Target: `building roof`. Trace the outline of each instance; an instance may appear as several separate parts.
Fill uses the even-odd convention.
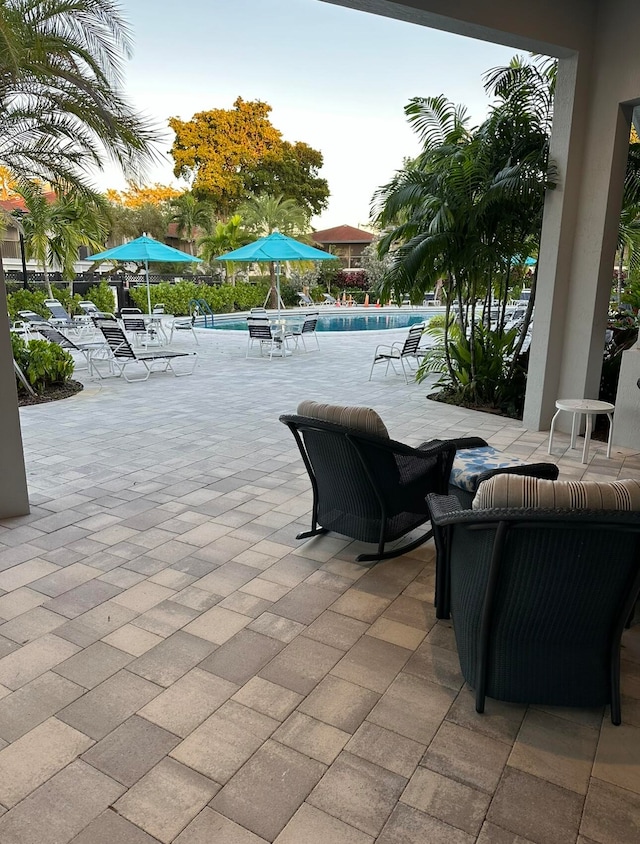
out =
[[[376,237],[369,232],[347,225],[343,225],[311,233],[312,240],[320,244],[342,244],[365,243],[371,243]]]
[[[9,198],[0,200],[0,208],[10,213],[17,210],[26,213],[28,209],[22,196],[16,195]],[[55,192],[49,191],[44,194],[46,201],[50,204],[54,202],[56,198]]]

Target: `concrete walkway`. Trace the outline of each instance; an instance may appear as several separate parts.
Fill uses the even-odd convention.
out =
[[[427,401],[428,388],[379,371],[367,382],[373,349],[381,338],[373,334],[320,334],[321,350],[278,360],[244,359],[246,336],[236,332],[200,332],[201,345],[183,333],[175,345],[200,352],[199,366],[192,378],[155,374],[145,383],[85,380],[85,392],[65,401],[21,410],[32,510],[30,516],[0,523],[0,838],[2,844],[380,844],[591,844],[636,844],[640,836],[640,627],[625,633],[623,656],[623,726],[611,727],[608,712],[529,707],[489,701],[485,715],[478,715],[460,675],[451,625],[435,621],[433,546],[370,568],[353,563],[360,546],[335,535],[298,543],[295,534],[308,526],[311,489],[292,436],[277,419],[304,398],[377,408],[395,438],[414,445],[429,438],[475,434],[519,457],[546,459],[546,437],[504,419]],[[554,449],[563,477],[640,477],[640,455],[618,450],[607,461],[602,443],[594,443],[586,472],[578,451],[566,452],[569,436],[558,434]],[[405,338],[402,330],[383,337]]]

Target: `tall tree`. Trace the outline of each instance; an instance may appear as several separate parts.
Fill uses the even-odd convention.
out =
[[[75,276],[74,264],[78,259],[78,248],[84,245],[95,251],[102,248],[108,229],[108,214],[106,200],[99,194],[90,195],[86,190],[69,190],[63,195],[54,196],[46,190],[40,182],[22,183],[20,191],[27,212],[22,218],[26,254],[29,259],[34,259],[42,270],[49,297],[53,298],[49,274],[50,267],[58,266],[65,279],[72,280]]]
[[[215,109],[195,114],[189,122],[171,118],[169,123],[176,136],[171,151],[175,164],[174,175],[190,180],[195,194],[212,202],[220,216],[225,217],[234,212],[248,193],[265,193],[280,194],[295,201],[306,209],[309,216],[323,209],[328,201],[329,191],[326,181],[317,175],[322,165],[322,154],[301,142],[293,144],[282,140],[281,134],[270,122],[271,105],[260,101],[245,101],[239,96],[231,110]]]
[[[299,141],[294,144],[284,141],[281,146],[266,153],[256,167],[247,171],[245,178],[245,189],[253,195],[281,195],[285,198],[294,200],[298,205],[306,210],[309,217],[319,214],[326,208],[330,192],[327,181],[318,175],[323,163],[323,155],[305,143]]]
[[[190,254],[194,255],[194,244],[198,230],[207,232],[211,230],[213,215],[213,210],[210,204],[198,199],[190,192],[186,192],[169,201],[169,221],[176,223],[178,234],[188,242]]]
[[[444,277],[447,309],[456,301],[459,326],[457,345],[469,368],[461,373],[458,360],[451,360],[447,339],[449,313],[445,323],[445,358],[451,382],[456,383],[473,399],[481,397],[480,360],[489,359],[488,346],[500,347],[505,306],[513,280],[512,267],[538,246],[545,190],[553,186],[553,168],[549,167],[548,151],[552,101],[549,78],[539,69],[516,60],[508,67],[489,72],[485,88],[497,99],[486,122],[476,130],[470,131],[465,111],[442,97],[414,98],[405,110],[423,145],[422,154],[376,195],[381,204],[377,222],[388,230],[380,243],[380,253],[392,255],[392,266],[386,278],[386,289],[417,296],[433,288],[437,279]],[[488,335],[484,327],[492,308],[493,295],[502,309],[496,338]],[[477,299],[485,300],[482,317],[476,315]],[[511,365],[505,378],[508,382],[516,371]],[[487,391],[496,389],[486,382]]]
[[[16,178],[42,178],[54,184],[60,182],[86,187],[86,172],[90,166],[102,168],[106,156],[112,158],[128,172],[139,172],[153,154],[152,143],[157,132],[147,121],[136,114],[122,92],[123,60],[131,54],[131,36],[118,3],[111,0],[0,0],[0,160]]]
[[[242,225],[242,219],[240,215],[234,215],[226,222],[219,221],[212,232],[198,239],[199,256],[208,264],[210,268],[214,266],[215,259],[219,256],[236,249],[247,243],[249,238]],[[237,264],[233,262],[224,262],[227,279],[235,285],[235,276],[237,268]]]
[[[152,185],[139,185],[133,182],[129,182],[125,191],[118,191],[110,188],[106,194],[109,201],[115,203],[120,204],[128,208],[138,208],[143,205],[148,204],[163,205],[175,198],[181,195],[182,191],[171,186],[155,183]]]
[[[259,237],[265,236],[277,230],[286,235],[304,239],[309,226],[309,222],[306,210],[290,199],[285,199],[281,196],[271,196],[263,195],[251,199],[240,205],[239,212],[246,230]],[[278,304],[274,261],[270,263],[271,297],[271,308],[277,308]]]

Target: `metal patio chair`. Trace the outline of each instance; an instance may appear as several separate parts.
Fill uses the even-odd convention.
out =
[[[305,351],[305,353],[307,350],[305,339],[306,334],[308,339],[311,335],[315,339],[318,350],[320,349],[317,333],[317,326],[319,317],[319,313],[308,313],[299,329],[295,329],[292,333],[295,343],[295,350],[301,340]]]
[[[395,364],[400,363],[406,384],[409,384],[406,365],[412,373],[410,361],[418,362],[425,354],[419,348],[422,336],[424,332],[424,324],[419,324],[410,327],[409,332],[403,343],[397,342],[390,345],[386,344],[380,344],[376,347],[369,377],[371,381],[375,365],[379,363],[386,364],[385,377],[388,372],[390,365],[396,373]]]

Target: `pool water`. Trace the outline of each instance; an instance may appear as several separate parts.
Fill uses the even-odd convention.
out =
[[[317,330],[323,332],[350,331],[374,331],[391,329],[404,328],[427,321],[433,314],[411,312],[354,314],[330,313],[320,312]],[[215,316],[213,329],[228,330],[247,330],[246,318],[228,321],[216,321]],[[289,312],[282,316],[293,325],[301,324],[306,314],[293,314]]]

